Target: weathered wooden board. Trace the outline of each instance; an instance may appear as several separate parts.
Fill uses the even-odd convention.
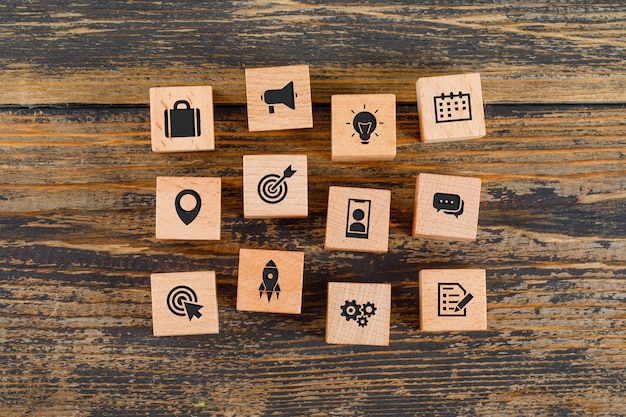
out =
[[[415,106],[398,107],[398,155],[392,162],[352,163],[330,162],[330,108],[317,106],[314,130],[247,134],[244,107],[216,108],[216,152],[156,155],[150,151],[148,107],[114,107],[4,108],[0,114],[0,184],[0,343],[3,411],[9,415],[387,415],[619,415],[624,407],[625,318],[626,228],[624,220],[626,177],[624,166],[623,106],[486,106],[488,136],[480,140],[426,145],[420,142]],[[481,213],[477,241],[469,243],[424,240],[411,237],[415,175],[422,171],[482,177]],[[242,203],[242,154],[277,153],[286,148],[309,155],[310,213],[308,221],[294,219],[244,220]],[[488,331],[474,333],[422,333],[419,328],[417,272],[426,268],[475,267],[487,269]],[[154,238],[155,178],[161,175],[221,176],[223,180],[223,239],[218,242],[159,241]],[[306,252],[302,315],[267,317],[236,310],[237,253],[241,246]],[[149,273],[215,269],[220,319],[220,335],[159,338],[152,336]],[[323,250],[328,186],[354,183],[393,190],[389,250],[385,255]],[[390,347],[328,345],[324,342],[327,281],[356,281],[393,283]]]
[[[613,2],[571,3],[427,1],[321,2],[317,0],[153,2],[148,0],[80,3],[6,0],[0,9],[0,252],[0,414],[11,416],[125,416],[268,415],[353,416],[427,415],[440,416],[622,416],[626,407],[626,216],[625,39],[626,6]],[[415,90],[417,77],[480,71],[488,135],[477,140],[428,144],[420,143]],[[396,94],[397,98],[397,157],[387,162],[331,162],[331,94]],[[150,152],[149,88],[170,85],[212,85],[215,104],[215,151],[163,154]],[[482,179],[478,233],[475,242],[437,241],[411,237],[416,174],[430,173],[475,177]],[[479,268],[487,270],[487,331],[474,332],[420,332],[418,271],[427,268]],[[218,335],[155,337],[152,333],[150,277],[152,272],[216,271],[220,327]],[[248,132],[244,68],[309,64],[315,127],[303,130]],[[155,190],[157,176],[222,177],[221,241],[165,241],[155,239]],[[279,153],[307,154],[309,214],[307,219],[243,219],[242,156]],[[240,247],[305,252],[301,315],[267,314],[235,310]],[[392,190],[389,249],[383,254],[323,250],[329,186],[358,186]],[[325,343],[327,282],[392,283],[390,346],[344,346]]]
[[[313,101],[328,104],[331,94],[395,93],[399,102],[414,103],[417,77],[479,71],[483,78],[484,98],[487,103],[560,103],[623,102],[626,79],[624,64],[626,6],[615,2],[541,3],[525,1],[508,4],[465,1],[451,2],[431,1],[418,5],[408,1],[356,2],[280,1],[243,2],[228,0],[208,0],[189,2],[120,1],[91,3],[6,0],[0,8],[0,50],[5,51],[0,61],[0,104],[82,103],[147,104],[149,87],[171,85],[213,85],[217,104],[245,104],[244,67],[308,64],[311,68]]]

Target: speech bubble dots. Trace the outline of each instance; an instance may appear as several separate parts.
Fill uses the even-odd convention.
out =
[[[435,193],[433,200],[433,207],[437,209],[437,212],[444,209],[444,213],[454,215],[458,218],[458,216],[462,214],[464,209],[464,202],[459,195],[455,194],[441,193]]]
[[[436,193],[433,200],[433,206],[438,210],[436,211],[443,210],[448,210],[455,211],[459,209],[460,207],[461,200],[460,196],[456,194]]]

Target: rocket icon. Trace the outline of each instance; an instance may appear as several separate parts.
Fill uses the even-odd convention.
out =
[[[276,298],[278,299],[280,292],[280,288],[277,282],[278,278],[278,270],[274,262],[271,259],[265,266],[263,270],[263,281],[259,288],[260,296],[262,298],[263,292],[267,293],[268,303],[271,299],[272,293],[276,293]]]

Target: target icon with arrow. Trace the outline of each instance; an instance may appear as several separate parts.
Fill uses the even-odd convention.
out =
[[[197,304],[198,298],[195,292],[188,286],[181,285],[173,288],[169,293],[167,299],[167,306],[172,313],[178,316],[187,316],[190,322],[194,316],[199,319],[202,315],[199,310],[204,306]]]
[[[288,192],[288,188],[286,180],[294,175],[297,171],[292,169],[290,164],[283,172],[282,176],[277,174],[269,174],[263,177],[259,182],[257,191],[260,198],[265,202],[269,204],[277,204],[284,200]]]

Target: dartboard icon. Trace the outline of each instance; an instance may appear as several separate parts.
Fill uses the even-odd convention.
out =
[[[257,189],[259,197],[265,202],[269,204],[277,204],[284,200],[288,192],[288,187],[286,181],[286,179],[294,175],[297,171],[291,169],[291,165],[285,169],[282,176],[277,174],[269,174],[262,177],[258,184],[258,188]]]

